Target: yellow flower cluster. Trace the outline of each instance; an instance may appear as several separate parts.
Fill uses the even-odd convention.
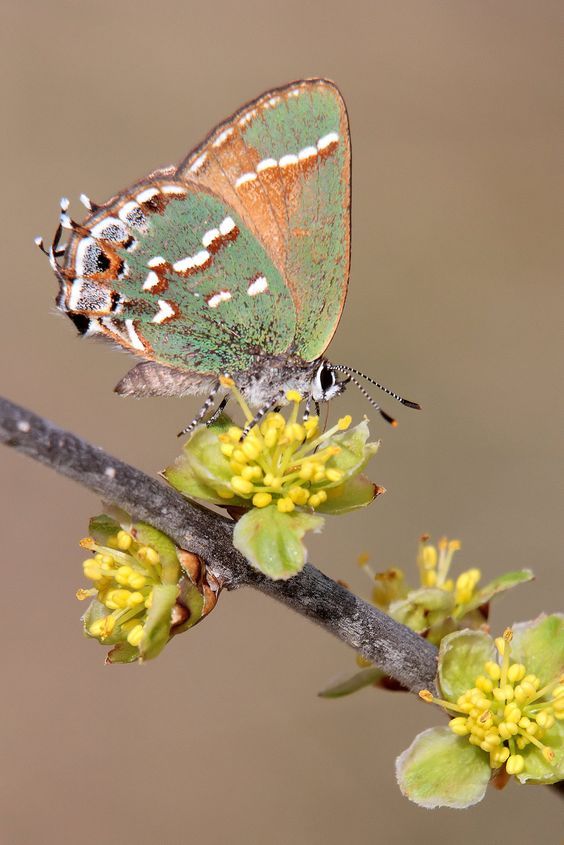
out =
[[[455,581],[448,576],[455,552],[461,548],[461,543],[457,540],[448,541],[446,537],[441,538],[436,547],[428,543],[429,537],[425,534],[421,539],[417,561],[420,572],[421,587],[434,587],[455,593],[455,606],[466,604],[473,596],[476,587],[481,577],[480,569],[472,568],[462,573]]]
[[[274,502],[281,513],[289,513],[299,506],[315,509],[328,499],[326,489],[342,484],[344,474],[340,469],[327,466],[328,461],[340,452],[340,446],[326,443],[336,432],[346,430],[351,424],[351,416],[342,417],[336,425],[324,433],[320,433],[318,416],[298,423],[298,408],[303,398],[295,391],[289,391],[285,396],[292,406],[287,420],[281,413],[271,412],[242,439],[243,430],[235,425],[219,437],[223,455],[228,459],[232,475],[228,489],[217,489],[218,495],[227,500],[236,496],[251,500],[254,507],[263,508]],[[229,384],[248,420],[252,419],[252,415],[234,385]]]
[[[83,566],[84,575],[94,583],[93,588],[78,590],[77,597],[80,601],[93,596],[110,612],[91,623],[88,629],[90,635],[101,640],[111,637],[125,640],[132,646],[137,647],[141,641],[148,610],[151,606],[153,587],[161,582],[161,573],[160,557],[157,551],[149,546],[139,544],[129,532],[121,529],[117,534],[109,537],[106,546],[99,545],[91,537],[81,541],[81,547],[94,552],[94,556],[84,561]]]
[[[517,775],[524,771],[527,762],[520,752],[530,744],[538,747],[549,764],[554,758],[554,751],[542,742],[545,732],[553,726],[556,719],[564,719],[564,676],[541,688],[539,679],[536,675],[527,673],[525,665],[510,662],[511,629],[507,629],[495,642],[501,658],[501,664],[489,660],[484,667],[485,673],[476,678],[474,687],[457,698],[456,704],[434,698],[429,691],[419,692],[422,699],[442,705],[443,709],[462,714],[450,720],[450,729],[458,736],[467,736],[469,742],[488,753],[491,768],[496,769],[504,764],[508,774]]]

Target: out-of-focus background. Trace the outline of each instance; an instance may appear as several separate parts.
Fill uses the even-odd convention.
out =
[[[490,577],[512,568],[533,566],[538,578],[494,607],[494,628],[562,608],[563,494],[562,291],[562,4],[552,1],[477,3],[473,0],[385,2],[172,2],[19,2],[3,0],[0,39],[2,106],[2,265],[1,392],[155,474],[180,450],[175,432],[191,418],[197,403],[186,400],[123,400],[111,390],[133,359],[100,343],[78,340],[71,322],[54,313],[55,279],[32,239],[55,230],[60,195],[71,196],[74,215],[81,190],[101,201],[155,167],[177,161],[220,119],[270,86],[305,76],[324,75],[338,81],[349,107],[353,143],[353,262],[349,298],[330,356],[354,365],[425,405],[422,413],[386,406],[401,419],[395,432],[375,418],[371,430],[384,441],[370,474],[389,491],[369,511],[337,519],[309,543],[312,561],[362,594],[370,587],[354,561],[368,551],[373,567],[414,566],[417,537],[423,532],[460,538],[459,567],[478,566]],[[11,845],[67,841],[147,844],[189,841],[310,845],[361,842],[530,842],[539,823],[546,839],[562,835],[562,802],[551,790],[511,786],[468,811],[423,811],[400,796],[393,775],[394,759],[418,731],[437,722],[438,713],[408,696],[370,691],[333,703],[315,697],[327,681],[354,668],[353,652],[289,611],[251,590],[223,595],[213,617],[170,645],[156,663],[142,667],[104,667],[104,649],[82,637],[75,591],[82,584],[79,540],[100,504],[93,495],[16,454],[1,451],[3,686],[0,721],[3,729],[2,842]],[[363,398],[351,390],[331,408],[332,414],[369,412]]]

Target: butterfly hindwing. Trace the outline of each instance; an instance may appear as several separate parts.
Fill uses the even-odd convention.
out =
[[[291,292],[296,314],[293,348],[306,361],[312,360],[324,352],[336,328],[345,300],[350,264],[350,139],[345,105],[335,85],[327,80],[313,79],[295,83],[267,93],[241,109],[219,127],[178,167],[177,178],[194,180],[221,196],[238,213],[269,254]]]
[[[190,180],[152,178],[129,189],[77,226],[67,247],[60,273],[62,288],[58,304],[90,333],[100,332],[147,359],[198,373],[236,372],[247,368],[257,353],[279,354],[288,350],[295,332],[295,312],[293,301],[278,269],[238,213],[217,195]]]

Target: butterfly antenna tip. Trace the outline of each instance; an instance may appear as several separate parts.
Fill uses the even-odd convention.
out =
[[[370,404],[370,405],[376,409],[386,422],[387,422],[393,427],[398,427],[398,422],[392,416],[386,413],[364,388],[357,379],[356,379],[351,375],[351,380]]]

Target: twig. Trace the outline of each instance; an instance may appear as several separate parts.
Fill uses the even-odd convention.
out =
[[[287,581],[272,581],[250,567],[244,558],[232,545],[233,522],[183,497],[173,489],[37,415],[0,397],[0,441],[67,476],[167,534],[180,546],[199,555],[224,586],[231,589],[247,585],[266,594],[315,622],[353,648],[405,687],[415,692],[423,688],[433,688],[436,671],[436,648],[402,625],[393,620],[308,564],[301,573]]]

